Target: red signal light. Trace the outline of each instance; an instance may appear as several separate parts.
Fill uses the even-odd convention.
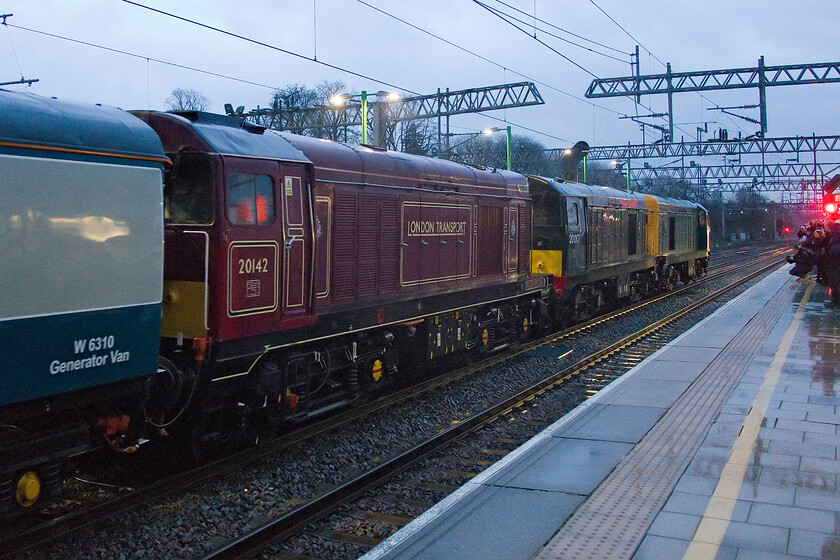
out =
[[[786,233],[790,233],[791,229],[789,226],[785,226],[783,229],[783,232]]]
[[[834,214],[837,210],[837,205],[833,202],[829,202],[827,203],[826,203],[824,208],[826,213],[830,214]]]

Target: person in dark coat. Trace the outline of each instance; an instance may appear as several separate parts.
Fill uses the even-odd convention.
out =
[[[822,280],[824,259],[828,240],[824,222],[815,220],[800,228],[798,235],[802,241],[794,255],[786,257],[787,261],[795,265],[790,271],[791,275],[803,278],[816,267],[818,282]]]
[[[825,255],[822,262],[824,271],[823,275],[830,289],[831,295],[831,300],[826,303],[826,307],[835,307],[840,306],[840,221],[826,222],[828,238]]]

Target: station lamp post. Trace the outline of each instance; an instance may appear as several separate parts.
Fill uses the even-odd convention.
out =
[[[367,91],[363,90],[361,92],[361,107],[362,129],[362,144],[365,145],[367,144],[367,133],[368,111]]]
[[[584,184],[588,184],[588,153],[585,153],[583,159],[583,182]]]
[[[444,133],[443,135],[446,140],[446,147],[443,153],[444,158],[452,160],[453,151],[460,146],[466,144],[479,136],[483,135],[486,131],[478,131],[480,132],[456,133]],[[468,138],[456,144],[450,146],[450,139],[457,136],[467,136]]]
[[[611,163],[616,166],[616,169],[620,174],[623,170],[624,165],[627,165],[626,174],[626,190],[629,192],[631,189],[630,166],[630,159],[628,158],[626,162],[624,161],[613,160]]]
[[[494,127],[484,130],[483,133],[489,135],[502,130],[506,130],[506,160],[507,170],[511,171],[511,126],[507,126],[504,128]]]
[[[361,104],[362,138],[361,143],[364,145],[368,144],[368,133],[367,129],[368,117],[368,91],[362,90],[359,96],[348,94],[335,94],[329,100],[331,105],[336,106],[344,106],[348,101],[359,99]],[[384,137],[385,119],[385,114],[378,114],[374,121],[374,136],[379,144]],[[375,94],[378,100],[369,103],[380,103],[384,101],[392,102],[400,99],[399,93],[392,93],[380,91]],[[376,108],[384,112],[384,105]]]

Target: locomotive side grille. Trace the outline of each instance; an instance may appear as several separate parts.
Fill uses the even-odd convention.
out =
[[[392,294],[397,292],[399,253],[399,202],[397,196],[386,196],[381,199],[380,220],[381,233],[379,237],[381,245],[379,263],[379,294]]]
[[[478,273],[480,276],[496,274],[504,271],[505,264],[503,260],[505,243],[504,214],[505,209],[497,206],[479,206],[479,221],[478,225],[480,246],[479,253]]]
[[[357,289],[357,296],[361,299],[376,296],[378,289],[378,243],[381,238],[379,234],[380,225],[379,208],[380,195],[376,194],[359,194],[359,217],[357,247],[358,252]]]
[[[588,220],[587,227],[590,239],[588,261],[590,265],[598,264],[602,261],[601,254],[602,250],[601,217],[601,210],[590,208],[587,213]]]
[[[337,301],[355,298],[356,262],[356,249],[357,229],[356,218],[357,214],[355,193],[342,193],[336,192],[335,197],[336,206],[335,223],[335,252],[333,272],[334,276],[334,297]]]
[[[518,252],[519,250],[519,261],[518,272],[525,273],[529,272],[530,268],[529,257],[530,259],[530,248],[531,232],[530,213],[529,208],[525,205],[519,206],[519,229],[520,231]]]

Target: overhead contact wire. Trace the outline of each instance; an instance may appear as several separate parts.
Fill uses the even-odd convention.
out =
[[[540,18],[537,18],[515,7],[500,0],[493,0],[511,10],[530,18],[552,28],[580,39],[614,51],[629,57],[629,53],[604,45],[581,36],[562,28]],[[587,51],[619,62],[626,63],[627,61],[606,53],[601,52],[592,48],[578,43],[550,32],[533,24],[532,25],[533,29],[554,38]],[[527,26],[527,21],[505,14],[513,19]]]
[[[598,5],[594,0],[589,1],[603,14],[626,34],[644,49],[644,50],[661,64],[664,66],[668,66],[648,49],[637,39],[611,16]]]
[[[254,44],[287,54],[362,78],[368,80],[401,90],[416,95],[421,95],[420,93],[412,90],[347,69],[328,63],[285,49],[260,41],[180,16],[154,8],[129,0],[122,0],[123,2],[188,23],[226,35]],[[510,122],[517,127],[526,130],[551,138],[563,141],[569,141],[522,125]],[[501,122],[509,122],[498,118],[490,116],[491,119]]]
[[[379,8],[363,0],[355,0],[359,3],[381,14],[386,16],[449,45],[504,70],[564,95],[592,106],[617,115],[621,115],[622,113],[602,106],[563,90],[545,82],[507,67],[495,61],[433,33],[419,26]]]
[[[19,60],[11,35],[10,29],[11,25],[6,22],[6,18],[4,18],[2,24],[4,26],[7,28],[7,34],[12,51],[22,80],[24,79],[24,75]]]
[[[332,64],[289,50],[219,28],[206,24],[168,12],[138,3],[131,0],[121,0],[125,3],[181,21],[241,40],[317,64],[367,80],[407,92],[416,95],[421,95],[420,93],[376,78],[371,76]]]
[[[507,23],[535,40],[582,70],[590,75],[594,78],[598,79],[598,76],[593,73],[562,53],[561,53],[543,41],[532,35],[526,30],[520,27],[506,18],[509,18],[527,25],[528,23],[508,15],[477,0],[472,1],[489,11]],[[652,111],[651,107],[646,107],[647,109]],[[622,113],[616,112],[616,114],[623,115]]]
[[[527,30],[520,27],[511,21],[509,20],[521,21],[502,12],[496,8],[494,8],[478,0],[471,0],[475,3],[510,25],[544,46],[559,56],[578,68],[597,79],[598,76],[578,63],[571,59],[571,58],[555,49],[543,41],[531,35]]]
[[[667,67],[667,64],[660,59],[646,47],[617,21],[593,0],[589,1],[605,16],[624,32],[629,37],[642,47],[647,53],[660,63],[663,67]],[[729,118],[738,129],[743,131],[741,124],[731,118]],[[700,92],[697,92],[699,96],[710,103],[714,103],[711,100]],[[689,133],[679,127],[675,127],[679,130],[687,134]]]
[[[247,84],[274,90],[278,87],[214,72],[150,57],[110,47],[47,32],[11,24],[6,25],[24,31],[66,41],[115,53],[174,67]]]

